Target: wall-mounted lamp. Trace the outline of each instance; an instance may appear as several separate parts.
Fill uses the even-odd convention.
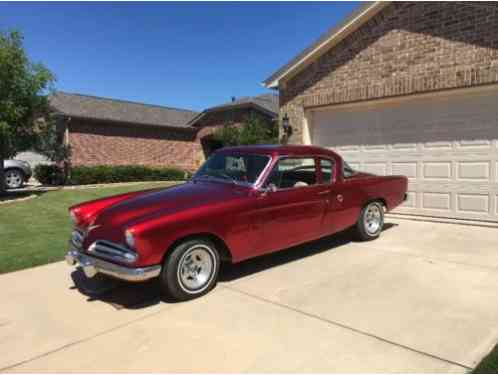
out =
[[[292,128],[290,124],[289,118],[287,114],[288,113],[285,113],[283,118],[282,119],[282,126],[284,134],[288,139],[292,134]]]

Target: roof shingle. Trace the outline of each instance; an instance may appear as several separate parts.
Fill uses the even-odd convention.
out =
[[[92,119],[114,121],[147,125],[152,125],[169,127],[188,128],[189,121],[195,117],[198,113],[190,110],[174,108],[106,98],[77,94],[67,93],[59,91],[50,97],[50,106],[57,112],[69,116]]]

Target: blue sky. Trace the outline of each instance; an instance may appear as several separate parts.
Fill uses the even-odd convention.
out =
[[[243,3],[239,2],[207,3],[18,3],[1,2],[0,7],[0,29],[17,28],[24,34],[26,48],[31,59],[45,64],[57,77],[57,89],[66,91],[198,110],[228,101],[231,96],[247,96],[267,92],[260,82],[342,19],[359,4],[344,2]]]

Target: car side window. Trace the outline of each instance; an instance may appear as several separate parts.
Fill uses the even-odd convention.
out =
[[[333,181],[333,177],[334,165],[333,161],[332,161],[328,159],[320,159],[320,166],[322,177],[323,183],[332,183]]]
[[[347,162],[343,161],[343,176],[344,178],[348,178],[354,176],[357,172],[352,168],[351,167]]]
[[[315,161],[313,158],[284,158],[279,160],[273,169],[267,181],[266,186],[274,185],[278,189],[298,188],[317,184]]]

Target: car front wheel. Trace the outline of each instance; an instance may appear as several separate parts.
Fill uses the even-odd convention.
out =
[[[356,233],[359,240],[366,241],[378,238],[383,228],[384,222],[384,207],[381,202],[376,201],[370,203],[363,208],[361,212],[360,216],[356,225]]]
[[[203,238],[198,238],[184,241],[175,246],[164,262],[161,280],[162,288],[165,293],[176,300],[184,301],[198,297],[207,293],[216,286],[220,265],[220,258],[215,246],[211,241]]]
[[[22,187],[22,186],[24,182],[24,175],[22,171],[18,169],[10,169],[5,171],[5,183],[7,188],[10,189],[16,189]]]

